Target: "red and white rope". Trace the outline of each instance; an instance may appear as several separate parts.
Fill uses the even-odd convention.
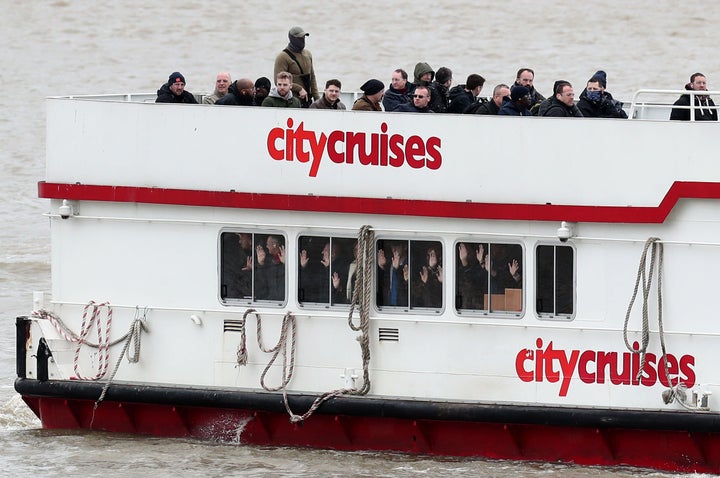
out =
[[[98,304],[91,300],[84,308],[79,338],[73,362],[73,366],[75,374],[75,379],[86,380],[98,380],[103,377],[107,372],[109,364],[109,339],[112,321],[112,309],[108,301]],[[96,326],[98,341],[98,373],[93,377],[86,377],[81,374],[79,368],[79,361],[80,351],[85,340],[93,325]],[[105,332],[103,335],[103,324],[99,317],[101,312],[102,308],[106,308]],[[92,306],[92,312],[89,320],[87,320],[88,311]]]

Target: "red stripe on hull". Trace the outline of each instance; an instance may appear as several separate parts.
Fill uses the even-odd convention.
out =
[[[485,219],[620,223],[662,223],[679,200],[685,198],[720,199],[720,183],[686,182],[674,182],[658,207],[583,206],[571,205],[476,203],[441,201],[324,196],[306,196],[283,194],[263,194],[228,191],[214,191],[54,183],[40,182],[38,186],[39,198],[180,205],[277,210],[418,216],[431,217]]]
[[[474,456],[498,459],[533,460],[607,466],[626,465],[681,472],[720,473],[720,433],[692,433],[676,431],[554,426],[531,424],[512,424],[439,420],[416,420],[392,418],[315,414],[303,423],[291,424],[287,414],[275,412],[114,402],[103,401],[94,412],[94,401],[23,396],[24,400],[39,417],[46,429],[74,429],[78,428],[169,437],[191,437],[257,445],[311,447],[349,451],[356,450],[386,451],[449,456]]]

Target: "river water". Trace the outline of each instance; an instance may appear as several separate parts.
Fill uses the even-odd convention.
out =
[[[5,45],[0,51],[0,82],[5,92],[0,98],[0,362],[0,476],[87,477],[285,476],[490,477],[518,476],[619,477],[641,476],[668,477],[672,474],[641,470],[398,455],[254,447],[235,444],[162,439],[72,431],[45,431],[14,392],[14,317],[31,311],[33,290],[48,291],[50,281],[47,202],[37,199],[36,182],[44,177],[45,96],[155,91],[173,70],[183,72],[190,92],[211,91],[217,71],[227,70],[234,78],[272,76],[274,55],[286,45],[288,28],[298,23],[311,33],[306,46],[313,52],[319,84],[332,77],[340,78],[345,90],[357,90],[366,79],[376,77],[388,84],[391,72],[400,66],[410,72],[418,60],[453,69],[455,84],[478,72],[487,79],[485,94],[497,83],[511,83],[519,66],[536,69],[535,87],[547,97],[555,79],[569,79],[579,92],[596,69],[606,70],[609,92],[626,101],[637,88],[681,89],[695,70],[707,74],[710,89],[720,89],[720,67],[717,59],[720,31],[711,22],[720,17],[720,1],[702,0],[688,4],[667,0],[608,0],[600,2],[514,0],[508,3],[469,0],[368,2],[307,0],[282,3],[230,0],[220,3],[187,0],[99,2],[93,0],[41,1],[0,0],[0,27]],[[605,142],[609,154],[624,154],[609,138],[588,138],[588,148]]]

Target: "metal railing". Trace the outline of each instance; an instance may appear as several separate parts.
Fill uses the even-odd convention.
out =
[[[690,110],[690,121],[695,121],[696,111],[702,107],[695,105],[695,96],[705,96],[720,95],[720,91],[669,90],[651,89],[640,89],[634,93],[628,113],[629,118],[634,119],[642,119],[669,120],[672,109]],[[674,106],[674,102],[682,95],[686,95],[690,96],[690,106]],[[703,106],[702,109],[707,110],[718,110],[720,106]]]

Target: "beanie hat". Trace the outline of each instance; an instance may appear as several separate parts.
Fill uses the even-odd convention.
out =
[[[452,79],[452,74],[451,70],[445,67],[442,67],[437,70],[435,77],[435,79],[438,83],[443,84],[448,81]]]
[[[599,79],[603,88],[607,88],[607,83],[606,76],[607,78],[606,72],[602,70],[598,70],[593,76]]]
[[[168,82],[170,85],[178,82],[182,82],[184,85],[186,82],[184,77],[181,73],[177,72],[173,72],[169,77]]]
[[[511,92],[511,99],[512,101],[516,101],[520,99],[525,96],[530,94],[530,90],[527,87],[519,85],[517,85],[512,87]]]
[[[269,91],[271,88],[271,82],[268,78],[264,77],[261,77],[256,80],[255,85],[254,83],[255,88],[263,88]]]
[[[372,95],[384,90],[385,86],[380,80],[374,79],[370,79],[363,84],[360,88],[366,95]]]

